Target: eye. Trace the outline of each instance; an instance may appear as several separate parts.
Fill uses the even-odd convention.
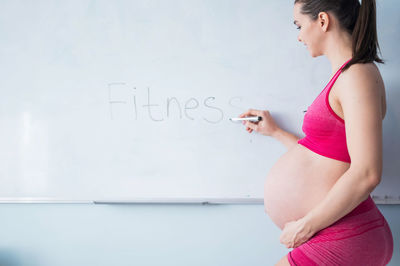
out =
[[[300,30],[301,28],[301,26],[298,26],[297,29]]]

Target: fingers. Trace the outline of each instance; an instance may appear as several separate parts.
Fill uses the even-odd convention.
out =
[[[253,130],[257,131],[258,127],[258,125],[249,121],[245,121],[247,122],[245,123],[246,127],[253,131]]]
[[[249,116],[259,116],[263,117],[263,111],[254,109],[248,109],[248,110],[240,115],[239,114],[239,118],[243,118]],[[256,132],[258,129],[258,124],[250,122],[251,121],[243,121],[242,124],[246,126],[246,130],[250,133],[255,130]]]
[[[248,110],[239,116],[241,118],[248,116],[260,115],[261,111],[253,109],[250,109]]]
[[[249,111],[247,111],[243,113],[238,117],[241,118],[248,116]]]

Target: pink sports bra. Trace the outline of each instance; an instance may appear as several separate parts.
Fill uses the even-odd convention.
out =
[[[351,59],[343,64],[331,79],[324,89],[308,108],[303,121],[302,129],[306,136],[298,141],[298,143],[323,156],[350,163],[351,161],[347,148],[345,128],[345,121],[338,116],[333,110],[329,104],[328,96],[331,89],[340,74],[342,69]]]

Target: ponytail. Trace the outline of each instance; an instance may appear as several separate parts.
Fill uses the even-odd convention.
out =
[[[350,67],[352,64],[361,63],[367,63],[375,61],[379,63],[385,63],[382,59],[378,57],[377,52],[381,53],[379,45],[377,36],[376,21],[376,0],[362,0],[358,16],[354,29],[352,33],[352,44],[353,56],[351,60],[343,69],[343,71]]]

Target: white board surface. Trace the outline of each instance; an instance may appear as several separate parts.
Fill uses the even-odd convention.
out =
[[[246,132],[242,125],[228,121],[249,108],[269,110],[283,128],[301,136],[303,113],[328,82],[331,70],[326,57],[313,59],[298,41],[292,15],[292,1],[206,1],[202,0],[180,1],[19,1],[3,0],[0,4],[1,63],[0,96],[0,198],[40,198],[82,200],[143,197],[235,197],[262,198],[264,181],[268,170],[285,151],[284,146],[271,138]],[[375,191],[375,195],[398,197],[400,193],[399,171],[400,99],[399,57],[397,45],[400,40],[399,6],[392,1],[378,1],[378,30],[381,47],[386,64],[379,66],[385,82],[388,104],[384,128],[384,179]]]

